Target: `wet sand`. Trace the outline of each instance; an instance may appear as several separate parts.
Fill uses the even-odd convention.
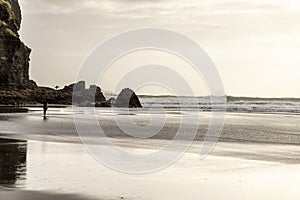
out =
[[[299,164],[289,164],[277,162],[261,161],[220,156],[210,156],[203,160],[199,160],[198,154],[188,153],[173,165],[161,171],[152,174],[138,175],[133,175],[124,173],[120,173],[105,167],[92,158],[80,144],[73,144],[33,141],[26,141],[27,150],[26,170],[19,169],[15,170],[18,175],[17,181],[12,185],[5,185],[11,189],[1,189],[0,196],[6,199],[45,199],[106,199],[198,199],[220,199],[225,197],[229,199],[283,199],[299,199],[298,186],[300,183]],[[257,150],[264,148],[260,145],[252,145]],[[138,149],[142,152],[146,152],[146,149]],[[238,146],[242,149],[246,146]],[[217,151],[222,150],[217,147]],[[24,145],[23,141],[20,145]]]
[[[58,110],[53,110],[45,122],[39,112],[33,112],[18,114],[4,114],[0,116],[0,126],[3,131],[1,138],[10,138],[10,140],[1,140],[1,159],[7,161],[0,165],[0,197],[4,199],[90,199],[173,199],[177,200],[190,199],[299,199],[298,187],[300,183],[300,149],[298,145],[299,141],[299,115],[266,115],[244,114],[227,114],[225,131],[222,139],[216,146],[213,152],[205,160],[199,160],[199,153],[201,146],[201,134],[197,139],[186,154],[179,160],[169,167],[152,174],[134,175],[117,172],[104,166],[95,160],[85,149],[81,144],[73,128],[71,113],[67,110]],[[154,138],[150,140],[134,139],[124,136],[117,128],[111,119],[111,113],[103,111],[99,118],[111,133],[110,137],[113,142],[126,150],[145,153],[164,146],[172,135],[172,131],[177,121],[176,114],[167,122],[164,138]],[[134,115],[136,121],[146,123],[145,119],[138,115]],[[204,114],[202,121],[204,128],[210,118]],[[10,175],[3,178],[3,174]],[[263,140],[258,141],[259,137]]]

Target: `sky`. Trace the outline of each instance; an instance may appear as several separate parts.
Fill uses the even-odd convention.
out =
[[[20,32],[22,39],[32,50],[30,65],[30,77],[42,86],[63,86],[74,82],[84,61],[97,46],[117,34],[134,29],[148,27],[155,27],[173,30],[189,37],[202,47],[213,61],[221,77],[226,95],[261,97],[300,97],[300,36],[300,2],[296,0],[189,0],[182,1],[174,0],[26,0],[20,0],[23,16],[22,27]],[[98,83],[104,91],[115,91],[120,79],[136,66],[147,64],[164,64],[183,76],[191,86],[196,95],[201,96],[209,93],[202,78],[196,77],[189,64],[184,62],[174,55],[169,55],[165,52],[143,51],[122,57],[110,66],[108,71]],[[152,86],[148,84],[135,89],[140,94],[168,94],[169,90],[158,84]],[[168,73],[161,73],[161,77],[167,77]],[[179,83],[171,87],[180,87]],[[123,87],[131,87],[130,83]],[[143,77],[133,77],[138,79]]]

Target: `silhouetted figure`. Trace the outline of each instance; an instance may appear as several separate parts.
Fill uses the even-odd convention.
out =
[[[46,117],[46,113],[48,109],[48,104],[46,99],[44,99],[43,102],[43,107],[44,119]]]

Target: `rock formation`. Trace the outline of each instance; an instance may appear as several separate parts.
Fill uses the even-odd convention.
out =
[[[0,0],[0,105],[24,105],[40,103],[45,99],[52,104],[74,104],[82,106],[111,107],[111,102],[106,100],[101,91],[100,87],[93,85],[88,89],[86,89],[84,81],[69,85],[60,90],[55,90],[51,88],[43,87],[38,87],[35,82],[29,79],[29,65],[31,49],[26,46],[20,39],[18,32],[20,28],[22,19],[20,6],[19,5],[18,0]],[[127,102],[130,107],[141,107],[139,100],[133,92],[124,91],[126,92],[120,96],[119,104],[122,108],[126,103],[126,99],[128,95],[132,96]]]
[[[30,58],[29,58],[31,51],[20,39],[18,32],[20,28],[22,19],[21,12],[18,0],[0,0],[0,95],[0,104],[7,105],[16,105],[41,103],[44,98],[50,103],[61,104],[72,104],[72,98],[74,93],[76,101],[80,105],[110,106],[103,95],[100,88],[96,86],[92,86],[88,89],[85,89],[85,84],[83,81],[65,87],[61,90],[56,90],[44,87],[38,87],[35,82],[29,79],[29,64]],[[73,92],[73,88],[77,86],[81,86],[80,91]]]
[[[5,105],[16,105],[41,103],[44,98],[50,103],[61,104],[72,104],[72,98],[74,94],[79,105],[110,106],[109,102],[106,101],[99,87],[95,86],[91,86],[89,89],[85,89],[85,84],[83,81],[65,87],[61,90],[56,90],[44,87],[38,87],[35,82],[29,79],[29,58],[31,50],[21,41],[18,32],[21,26],[22,16],[18,0],[0,0],[0,95],[0,104]],[[80,91],[76,91],[73,93],[73,88],[77,86],[81,87]]]
[[[5,105],[11,105],[20,106],[24,105],[41,103],[45,98],[49,104],[55,104],[72,105],[73,102],[75,104],[73,105],[86,106],[107,107],[111,106],[110,101],[107,101],[101,91],[100,87],[96,86],[91,86],[87,89],[77,90],[73,90],[77,84],[83,83],[81,82],[69,85],[60,90],[56,90],[51,88],[45,87],[36,87],[35,89],[17,90],[0,90],[1,95],[0,96],[0,104]]]
[[[15,89],[13,90],[32,88],[36,87],[36,84],[32,81],[29,80],[29,58],[31,51],[24,43],[20,40],[18,32],[20,28],[21,22],[21,12],[18,0],[0,0],[0,85],[1,89]]]
[[[103,94],[100,87],[99,87],[95,85],[91,85],[87,90],[85,84],[84,80],[79,82],[75,84],[72,84],[63,88],[63,89],[58,91],[60,94],[71,95],[69,100],[72,100],[73,104],[81,106],[86,106],[105,107],[110,107],[111,105],[109,101],[106,101],[106,99]],[[57,103],[57,97],[54,101],[53,103]],[[63,97],[62,99],[64,101],[65,101]]]
[[[141,108],[142,106],[140,102],[138,97],[137,96],[134,91],[128,88],[125,89],[124,88],[118,96],[114,105],[115,107],[126,108]]]

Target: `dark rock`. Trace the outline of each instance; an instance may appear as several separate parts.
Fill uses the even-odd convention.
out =
[[[21,12],[18,0],[0,0],[0,87],[7,89],[24,89],[29,88],[33,86],[32,81],[29,80],[29,58],[31,51],[19,38],[18,30],[20,29],[21,21]]]
[[[111,102],[106,100],[101,91],[100,87],[93,85],[88,89],[86,89],[86,85],[84,81],[80,81],[77,83],[66,86],[60,90],[55,90],[51,88],[43,87],[38,87],[36,83],[29,79],[29,64],[30,58],[29,58],[31,51],[20,39],[18,32],[20,28],[22,19],[21,15],[21,11],[18,0],[0,0],[0,104],[5,105],[11,105],[15,106],[42,103],[43,99],[47,99],[48,103],[53,104],[66,104],[71,105],[73,101],[74,104],[84,106],[97,106],[106,107],[111,106]]]
[[[74,105],[85,106],[95,106],[104,105],[106,101],[105,97],[104,96],[101,91],[100,87],[96,86],[93,86],[88,89],[85,89],[85,83],[84,81],[80,81],[80,82],[66,86],[62,89],[61,90],[57,90],[50,88],[46,88],[38,87],[40,88],[34,90],[34,93],[35,101],[41,103],[42,100],[46,98],[48,102],[48,103],[55,104],[65,104],[70,105],[73,103]]]
[[[124,88],[118,96],[114,105],[115,107],[126,108],[142,108],[142,106],[137,95],[136,95],[134,91],[128,88],[125,89]]]
[[[86,88],[86,86],[85,81],[80,81],[74,85],[73,92],[75,89],[75,92],[81,92],[85,90]]]
[[[115,105],[116,99],[117,98],[111,97],[109,100],[110,103],[113,107]]]
[[[112,106],[110,101],[103,101],[101,102],[97,102],[95,105],[95,107],[111,107]]]
[[[13,16],[14,16],[13,20],[10,21],[10,27],[14,30],[12,31],[16,32],[20,29],[21,25],[21,22],[22,18],[20,6],[18,0],[8,0],[9,4],[10,2],[12,13],[13,11]]]
[[[101,90],[101,88],[95,85],[90,86],[90,88],[89,89],[85,89],[85,82],[83,81],[81,81],[74,85],[73,90],[73,103],[77,105],[88,106],[96,106],[100,107],[106,100]]]

